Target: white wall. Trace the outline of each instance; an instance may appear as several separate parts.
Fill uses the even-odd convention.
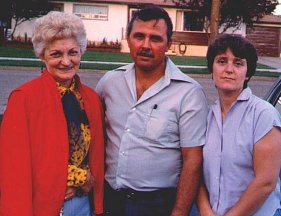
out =
[[[242,24],[237,28],[228,28],[224,33],[234,34],[238,34],[243,36],[244,38],[246,35],[246,26],[244,23]],[[223,31],[223,27],[224,26],[220,27],[219,32],[222,32]]]
[[[125,34],[127,23],[127,14],[128,9],[127,5],[119,5],[110,4],[108,7],[108,20],[98,20],[82,19],[86,29],[87,35],[89,41],[101,42],[105,38],[108,42],[112,41],[113,42],[119,41],[120,42]],[[26,33],[28,37],[32,37],[32,32],[35,18],[31,21],[27,21],[18,26],[15,33],[15,37],[19,36],[24,37],[25,33]],[[68,13],[73,13],[73,3],[65,2],[64,5],[64,11]],[[106,5],[104,4],[94,4],[97,5]]]
[[[166,10],[170,17],[173,24],[173,30],[175,30],[176,20],[176,11],[178,10],[171,8],[163,8]]]

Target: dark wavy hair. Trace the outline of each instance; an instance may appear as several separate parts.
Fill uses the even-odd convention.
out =
[[[207,64],[209,72],[212,73],[213,71],[213,65],[215,57],[219,54],[225,53],[228,48],[232,51],[233,55],[242,59],[246,59],[247,63],[247,70],[246,77],[249,77],[248,78],[244,83],[244,87],[242,88],[246,88],[249,80],[255,73],[257,65],[258,58],[256,49],[255,47],[250,41],[243,37],[238,35],[224,34],[223,34],[218,36],[218,37],[214,42],[209,45],[207,53]]]
[[[150,5],[146,7],[139,10],[134,13],[132,18],[129,23],[127,27],[127,36],[129,36],[132,30],[133,25],[136,20],[140,20],[145,21],[155,20],[164,19],[165,22],[167,26],[167,36],[168,42],[170,41],[173,33],[173,25],[171,20],[168,14],[163,8],[154,5]]]

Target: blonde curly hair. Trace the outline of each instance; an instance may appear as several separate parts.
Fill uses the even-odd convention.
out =
[[[82,54],[86,51],[87,41],[86,33],[84,25],[82,21],[79,17],[74,14],[67,13],[55,11],[51,11],[46,15],[39,18],[35,21],[34,29],[32,37],[32,41],[34,50],[36,56],[40,58],[43,56],[45,49],[48,44],[56,40],[71,38],[75,39],[80,47],[81,52]]]

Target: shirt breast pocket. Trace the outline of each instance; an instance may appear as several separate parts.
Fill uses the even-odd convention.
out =
[[[153,110],[152,112],[147,119],[145,123],[145,126],[143,136],[144,138],[149,140],[150,142],[161,143],[165,144],[167,141],[168,145],[170,142],[174,142],[178,140],[179,140],[178,123],[177,117],[175,113],[170,111]]]

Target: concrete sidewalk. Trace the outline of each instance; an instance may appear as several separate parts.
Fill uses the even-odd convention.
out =
[[[281,58],[277,57],[267,57],[259,56],[258,59],[258,63],[261,64],[277,69],[281,70]]]

